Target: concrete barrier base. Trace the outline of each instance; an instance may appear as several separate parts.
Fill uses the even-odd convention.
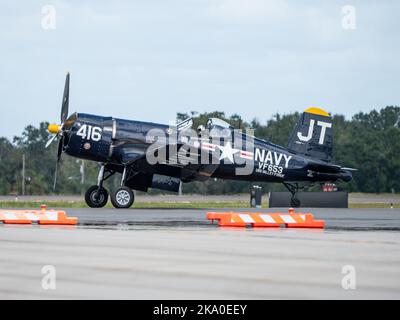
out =
[[[301,203],[300,207],[319,208],[348,208],[348,192],[299,192],[297,196]],[[269,195],[269,208],[280,207],[291,207],[291,193],[287,192],[271,192]]]

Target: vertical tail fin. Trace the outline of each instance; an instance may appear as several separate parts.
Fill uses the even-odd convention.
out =
[[[329,113],[319,108],[312,107],[305,110],[296,125],[292,133],[288,143],[288,148],[292,151],[296,153],[328,162],[330,162],[332,158],[332,147],[333,143],[332,124],[332,120]]]

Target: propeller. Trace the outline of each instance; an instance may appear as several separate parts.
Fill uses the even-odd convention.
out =
[[[66,76],[66,80],[64,90],[62,103],[61,114],[61,123],[64,123],[68,116],[69,102],[69,88],[70,76],[69,71]]]
[[[68,117],[69,101],[69,91],[70,75],[71,74],[67,73],[66,78],[63,96],[61,108],[61,118],[60,116],[61,123],[60,125],[56,124],[50,124],[48,127],[48,131],[53,134],[55,135],[46,142],[45,148],[48,148],[51,144],[54,141],[60,136],[61,138],[59,142],[62,146],[63,139],[64,127],[65,122],[66,122]]]
[[[60,124],[49,124],[48,131],[54,135],[46,142],[45,148],[48,148],[53,142],[59,138],[59,142],[58,146],[57,157],[53,187],[53,191],[55,190],[57,181],[57,177],[58,165],[60,161],[64,146],[65,135],[67,130],[73,125],[74,119],[68,119],[69,103],[69,91],[70,75],[68,71],[66,77],[63,96],[61,108],[61,114],[60,118],[61,122]]]

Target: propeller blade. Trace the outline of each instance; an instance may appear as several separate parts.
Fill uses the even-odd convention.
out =
[[[57,156],[57,162],[61,161],[60,160],[63,148],[63,143],[64,137],[61,137],[60,141],[59,142]]]
[[[56,189],[57,179],[58,169],[58,165],[59,161],[56,161],[55,173],[54,178],[53,189],[53,193]]]
[[[77,114],[76,112],[74,113],[68,117],[66,121],[62,124],[62,130],[70,130],[72,126],[73,126],[77,119]]]
[[[58,147],[57,156],[54,179],[53,188],[53,192],[55,191],[57,182],[58,169],[58,165],[60,161],[64,145],[64,122],[68,119],[69,105],[69,90],[70,76],[69,71],[66,76],[65,84],[62,102],[61,111],[61,126],[58,130],[60,133],[56,135],[47,141],[45,148],[47,148],[60,134],[61,136]],[[67,125],[72,125],[75,119],[71,119],[72,121]],[[50,133],[52,131],[49,129]]]
[[[61,111],[61,123],[64,123],[68,116],[69,100],[69,88],[70,76],[69,71],[66,76],[66,78],[63,96]]]
[[[55,135],[51,137],[46,143],[45,148],[48,148],[58,136],[59,135]]]
[[[56,189],[57,180],[58,170],[58,165],[60,161],[63,147],[63,141],[64,137],[62,135],[58,146],[57,158],[54,177],[53,189],[53,193]]]

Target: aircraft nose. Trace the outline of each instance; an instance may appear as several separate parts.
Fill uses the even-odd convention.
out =
[[[49,124],[48,129],[49,132],[53,134],[57,134],[60,130],[60,126],[56,124]]]

